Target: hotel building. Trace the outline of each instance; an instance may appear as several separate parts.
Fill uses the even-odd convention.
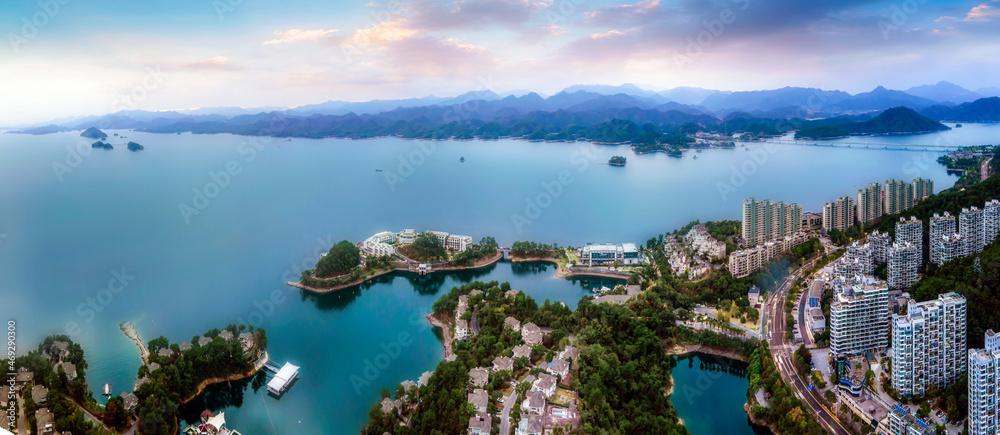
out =
[[[581,261],[589,266],[599,266],[612,265],[617,262],[618,263],[628,265],[640,263],[644,261],[638,250],[637,246],[633,243],[626,243],[622,244],[591,244],[583,247],[580,252]]]
[[[893,315],[891,380],[892,386],[901,397],[923,397],[931,386],[942,389],[954,382],[966,372],[967,351],[966,342],[966,331],[967,313],[966,298],[954,292],[939,295],[938,299],[925,302],[909,304],[907,315]]]

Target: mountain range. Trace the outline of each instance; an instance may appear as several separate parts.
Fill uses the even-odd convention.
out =
[[[447,124],[464,125],[471,130],[491,121],[510,126],[522,121],[549,130],[582,123],[591,125],[616,119],[626,120],[639,124],[651,123],[662,128],[676,127],[688,122],[710,127],[737,119],[798,119],[803,120],[848,117],[854,121],[864,121],[889,108],[906,107],[932,119],[962,122],[1000,122],[1000,98],[983,96],[1000,93],[1000,88],[984,88],[974,91],[943,81],[932,85],[917,86],[904,91],[876,87],[871,91],[852,95],[844,91],[797,87],[752,91],[731,92],[692,87],[681,87],[660,91],[645,89],[636,85],[573,85],[547,98],[535,92],[516,91],[499,94],[490,90],[474,91],[454,97],[429,96],[420,98],[358,102],[335,100],[293,108],[267,107],[252,108],[222,107],[155,112],[147,111],[124,111],[105,115],[62,119],[18,131],[23,133],[42,134],[95,127],[107,129],[135,129],[163,132],[223,132],[260,134],[263,130],[251,127],[265,120],[281,119],[299,127],[296,134],[314,137],[333,135],[355,136],[361,131],[398,131],[383,128],[394,123],[407,123],[410,129],[435,129]]]

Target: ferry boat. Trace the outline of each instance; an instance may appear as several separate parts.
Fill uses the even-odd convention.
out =
[[[460,162],[464,162],[465,160],[464,156],[460,158]]]
[[[184,430],[184,435],[242,435],[239,431],[233,430],[226,427],[224,412],[220,412],[220,414],[214,415],[210,410],[204,410],[201,415],[201,423],[196,426],[191,426]]]
[[[102,391],[102,395],[107,396],[111,396],[112,394],[112,389],[110,384],[106,382],[103,386]]]

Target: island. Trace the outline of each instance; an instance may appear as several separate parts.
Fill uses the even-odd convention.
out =
[[[626,158],[622,156],[616,155],[611,157],[609,161],[609,165],[616,166],[625,166],[626,162]]]
[[[410,228],[398,233],[388,231],[380,232],[357,244],[344,240],[337,243],[318,260],[314,269],[303,271],[298,282],[288,281],[287,285],[315,293],[327,293],[358,285],[375,278],[393,272],[409,272],[421,275],[441,271],[452,271],[479,268],[494,264],[503,257],[493,237],[484,237],[476,244],[471,237],[451,234],[439,231],[430,231],[419,233]]]
[[[92,139],[101,139],[101,140],[105,139],[109,136],[100,130],[94,127],[90,127],[82,132],[79,136]]]
[[[795,139],[829,139],[860,135],[912,134],[951,130],[946,125],[921,115],[911,109],[904,107],[895,107],[887,110],[870,120],[859,122],[845,118],[835,118],[806,122],[803,126],[795,135]]]
[[[100,140],[92,144],[92,148],[102,148],[108,150],[112,150],[113,146],[109,143]]]
[[[127,147],[129,151],[137,151],[142,150],[145,148],[143,146],[135,142],[129,142],[127,143]]]

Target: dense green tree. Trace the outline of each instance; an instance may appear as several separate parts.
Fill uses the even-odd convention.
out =
[[[343,240],[333,245],[327,255],[322,257],[318,262],[316,268],[316,275],[319,277],[329,277],[344,274],[360,264],[361,257],[359,248],[347,240]]]

